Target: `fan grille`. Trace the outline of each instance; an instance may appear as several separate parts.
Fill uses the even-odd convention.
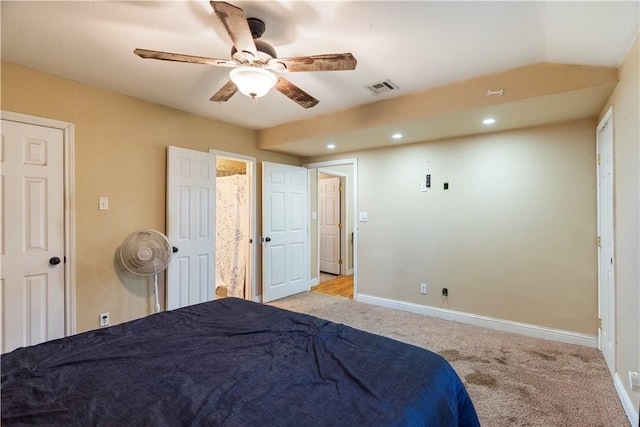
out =
[[[141,276],[149,276],[160,273],[167,267],[171,259],[172,253],[172,248],[166,236],[154,230],[137,230],[130,234],[124,241],[121,247],[120,254],[123,265],[132,273]]]

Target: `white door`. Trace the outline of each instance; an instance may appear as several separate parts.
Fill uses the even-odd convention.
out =
[[[308,220],[308,204],[307,169],[293,166],[263,162],[262,167],[263,195],[262,193],[263,213],[262,223],[263,235],[263,302],[267,302],[309,290]]]
[[[320,271],[335,274],[340,274],[340,217],[340,178],[338,177],[319,179],[319,209],[320,213],[319,218]]]
[[[174,247],[178,249],[167,270],[167,309],[170,310],[211,300],[215,298],[215,156],[207,153],[170,146],[168,150],[167,169],[167,236]]]
[[[598,251],[599,273],[598,279],[599,283],[599,316],[601,324],[599,329],[600,347],[611,373],[615,373],[615,292],[614,269],[614,248],[613,209],[614,205],[613,198],[613,143],[612,116],[610,110],[598,126],[597,131],[598,165],[598,228],[599,246]]]
[[[22,346],[32,345],[64,336],[65,327],[64,252],[64,192],[63,167],[64,137],[63,130],[2,120],[2,137],[0,141],[0,160],[2,168],[0,186],[1,235],[0,240],[1,259],[0,264],[0,291],[1,352],[7,352]]]

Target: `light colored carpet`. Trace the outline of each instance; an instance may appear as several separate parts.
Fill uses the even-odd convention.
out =
[[[269,304],[286,309],[305,313],[412,344],[439,353],[449,361],[465,384],[484,427],[538,426],[543,427],[567,426],[586,427],[622,427],[630,425],[615,390],[601,353],[596,349],[538,339],[371,305],[347,299],[312,293],[302,293]]]

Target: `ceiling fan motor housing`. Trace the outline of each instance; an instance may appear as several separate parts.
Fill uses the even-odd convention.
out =
[[[259,59],[265,62],[272,58],[278,58],[275,49],[268,43],[261,40],[254,40]],[[231,57],[235,59],[234,55],[238,52],[234,45],[231,50]]]
[[[265,22],[258,18],[247,18],[247,22],[257,50],[259,59],[265,62],[272,58],[278,58],[275,49],[268,43],[258,39],[262,36],[266,28]],[[238,52],[234,45],[231,50],[231,57],[235,59],[234,54]]]
[[[264,21],[261,20],[257,18],[247,18],[247,22],[249,26],[253,39],[255,40],[260,38],[264,32],[266,28]]]

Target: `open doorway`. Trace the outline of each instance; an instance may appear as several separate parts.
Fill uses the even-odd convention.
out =
[[[345,204],[343,199],[344,195],[345,176],[326,171],[321,169],[318,174],[318,237],[319,279],[320,283],[336,278],[345,274],[346,263],[343,259],[347,252],[347,247],[344,240],[346,220],[343,207]]]
[[[230,296],[246,299],[253,299],[255,284],[255,251],[254,247],[255,213],[255,159],[251,157],[211,150],[216,157],[216,245],[215,252],[216,262],[215,289],[216,299]]]
[[[357,202],[357,159],[342,159],[315,163],[305,165],[309,170],[310,196],[310,246],[311,280],[312,292],[320,289],[328,283],[340,284],[339,296],[344,296],[342,288],[346,282],[350,288],[350,296],[357,300],[357,226],[356,218]],[[340,185],[339,196],[334,193],[336,183]],[[339,254],[336,268],[334,254]],[[339,203],[339,209],[330,209]],[[340,219],[338,221],[331,221],[332,217]],[[328,230],[328,226],[333,226],[334,230]],[[339,223],[338,227],[335,226],[335,222]]]

